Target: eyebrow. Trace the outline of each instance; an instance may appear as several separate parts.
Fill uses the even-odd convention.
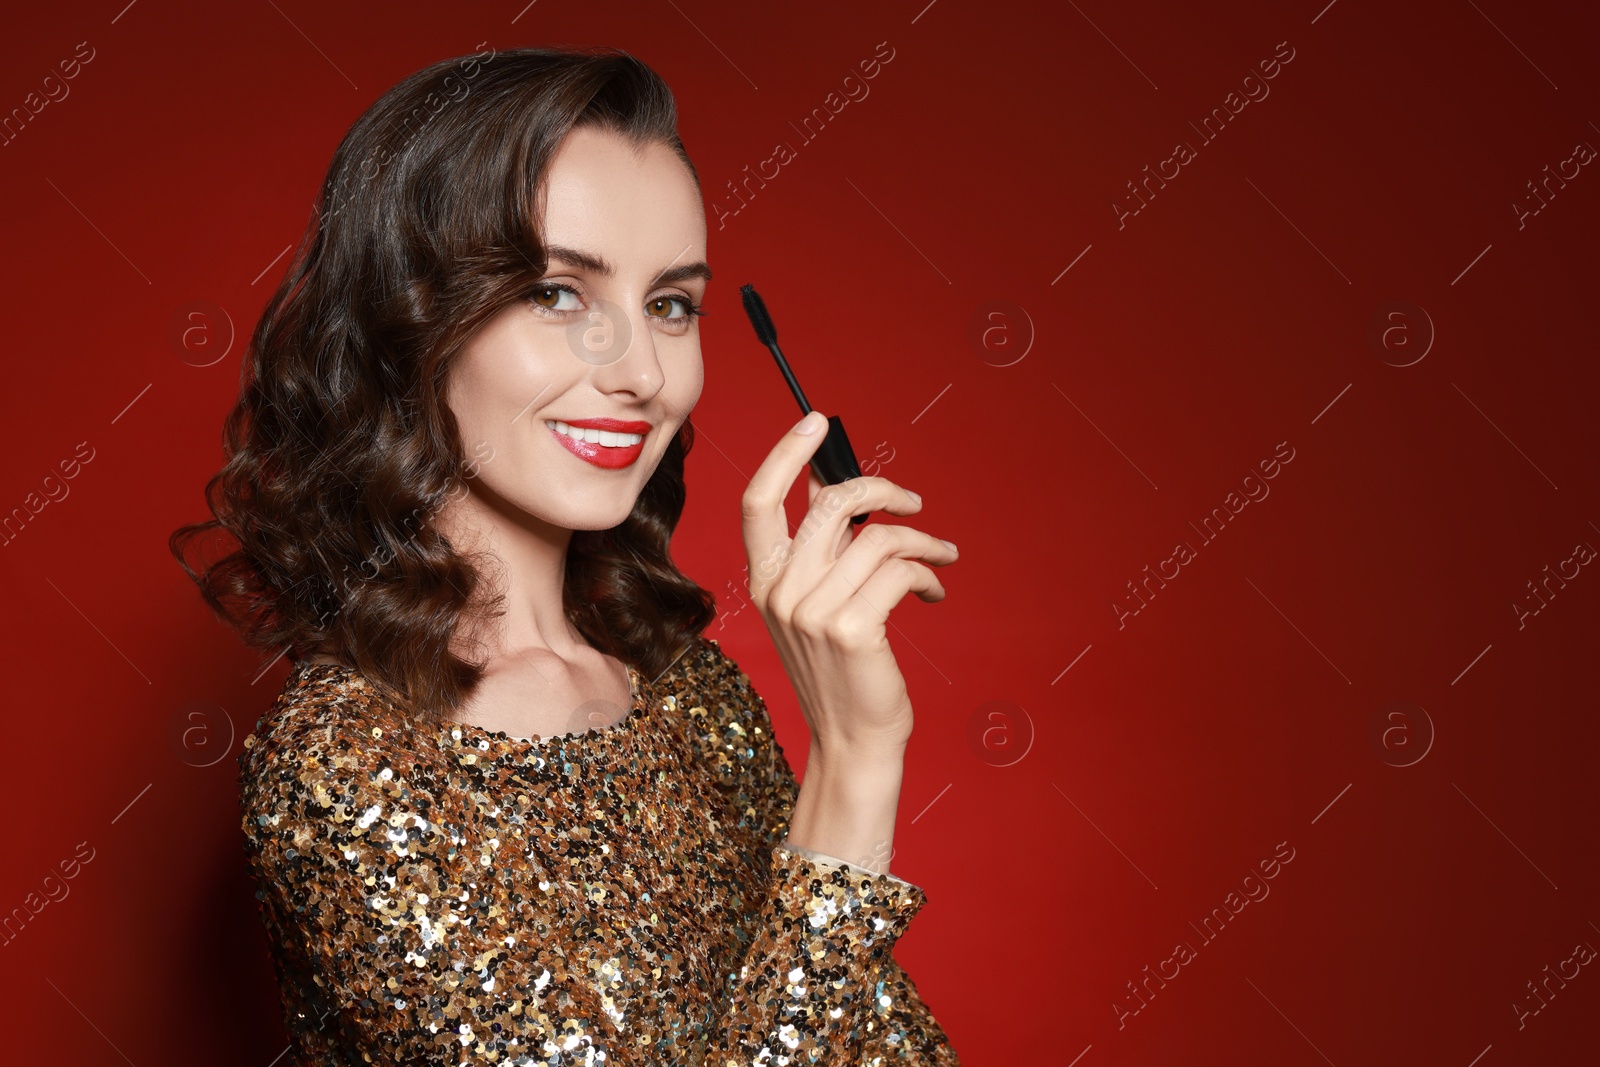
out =
[[[609,278],[615,275],[614,267],[601,256],[578,249],[552,244],[545,247],[547,266],[550,260],[559,260],[566,264],[594,274]],[[652,284],[674,283],[692,279],[699,279],[709,282],[713,274],[708,264],[700,261],[670,267],[660,272],[653,280]]]

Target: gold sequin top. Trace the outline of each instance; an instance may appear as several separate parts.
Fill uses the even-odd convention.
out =
[[[958,1065],[960,1060],[891,951],[927,898],[908,881],[783,844],[798,788],[759,695],[714,639],[701,637],[654,683],[629,668],[634,697],[629,715],[603,729],[532,740],[449,720],[413,725],[355,669],[300,660],[240,755],[242,823],[296,1060],[302,1064],[716,1065]]]

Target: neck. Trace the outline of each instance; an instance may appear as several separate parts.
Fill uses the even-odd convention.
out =
[[[564,605],[564,574],[572,530],[543,521],[506,505],[474,487],[447,502],[435,516],[435,527],[462,553],[483,569],[484,598],[503,593],[503,614],[490,618],[464,618],[453,651],[464,658],[487,662],[528,649],[544,649],[565,657],[586,642],[568,619]]]

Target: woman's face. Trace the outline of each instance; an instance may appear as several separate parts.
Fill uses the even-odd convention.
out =
[[[489,321],[458,354],[447,379],[446,402],[458,421],[466,463],[464,486],[480,501],[521,521],[527,516],[567,529],[609,529],[623,521],[702,391],[703,367],[695,315],[709,280],[703,203],[688,169],[672,149],[657,143],[638,149],[618,134],[580,127],[567,136],[547,171],[541,233],[549,254],[546,272],[525,297]],[[605,420],[623,424],[604,431],[572,425]]]

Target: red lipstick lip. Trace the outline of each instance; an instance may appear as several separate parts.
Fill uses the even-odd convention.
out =
[[[649,422],[634,420],[622,420],[605,417],[577,420],[553,419],[549,421],[559,421],[571,426],[626,433],[646,434],[653,428]]]
[[[637,461],[643,452],[644,440],[625,447],[610,447],[595,443],[577,440],[560,432],[552,426],[547,430],[565,448],[579,458],[602,469],[615,470],[627,468]],[[611,423],[624,427],[636,425],[645,427],[643,431],[620,429],[612,432],[644,433],[649,430],[649,423],[632,423],[609,419],[595,419],[577,423],[566,423],[570,426],[608,430],[611,426],[593,425],[597,423]]]

